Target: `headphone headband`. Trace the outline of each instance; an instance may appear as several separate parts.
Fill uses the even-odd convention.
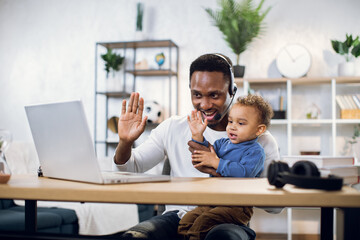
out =
[[[320,174],[316,165],[309,161],[300,161],[295,163],[290,169],[287,163],[279,161],[272,161],[268,168],[268,175],[267,177],[270,185],[273,185],[278,188],[282,188],[286,184],[292,184],[298,187],[309,189],[335,190],[341,190],[343,183],[343,178],[332,175],[330,175],[327,177],[320,177]],[[297,170],[301,169],[301,171]]]
[[[235,85],[234,79],[234,75],[232,66],[226,58],[222,55],[217,53],[213,53],[213,55],[217,56],[223,59],[229,66],[230,74],[230,79],[231,77],[230,82],[229,91],[230,95],[234,96],[237,90],[236,83]]]

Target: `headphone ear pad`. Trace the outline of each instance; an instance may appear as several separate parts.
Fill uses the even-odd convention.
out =
[[[273,185],[277,188],[282,188],[285,184],[285,182],[280,180],[282,180],[280,173],[287,172],[291,171],[290,170],[288,165],[287,164],[287,163],[279,161],[272,161],[269,166],[268,169],[268,174],[267,172],[268,180],[269,184]]]
[[[290,170],[292,174],[300,176],[315,177],[320,177],[320,173],[317,167],[313,162],[307,161],[298,161],[292,166]]]

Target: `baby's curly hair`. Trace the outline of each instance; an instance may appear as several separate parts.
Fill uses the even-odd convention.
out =
[[[273,111],[271,105],[260,96],[256,95],[248,95],[246,96],[242,96],[238,98],[236,103],[234,104],[239,104],[245,106],[250,106],[254,107],[258,110],[259,114],[259,118],[258,120],[260,124],[263,124],[268,128],[270,124],[270,121],[273,116]]]

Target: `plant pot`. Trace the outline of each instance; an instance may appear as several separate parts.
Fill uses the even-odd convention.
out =
[[[120,91],[122,90],[121,81],[121,73],[119,72],[110,72],[106,80],[106,91],[111,92],[115,92]]]
[[[354,143],[351,145],[352,149],[352,154],[354,157],[354,163],[356,164],[360,164],[360,140],[359,136],[356,140],[356,143]]]
[[[355,67],[354,62],[343,62],[345,63],[340,63],[338,66],[338,75],[341,76],[354,76],[355,74]]]
[[[245,70],[245,66],[239,65],[234,65],[233,68],[234,73],[234,77],[239,78],[245,77],[244,76]]]
[[[146,36],[144,32],[142,31],[136,31],[135,34],[135,40],[138,41],[146,40]]]

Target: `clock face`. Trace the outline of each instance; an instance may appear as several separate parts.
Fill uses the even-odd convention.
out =
[[[284,77],[297,78],[305,76],[309,70],[311,65],[311,56],[309,52],[306,48],[301,45],[297,44],[292,44],[284,47],[279,53],[276,59],[276,64],[279,71]]]

